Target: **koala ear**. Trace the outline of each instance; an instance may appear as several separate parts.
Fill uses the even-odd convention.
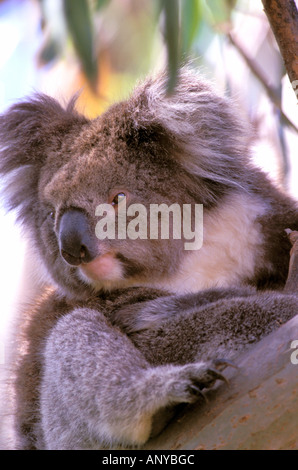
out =
[[[15,104],[4,114],[0,116],[0,173],[4,178],[2,185],[4,199],[8,209],[13,209],[24,204],[25,199],[30,204],[37,188],[39,171],[51,149],[59,147],[64,136],[73,130],[73,128],[86,122],[85,118],[77,114],[74,110],[75,98],[64,110],[55,99],[39,93],[29,100]]]
[[[248,162],[249,158],[249,142],[251,137],[247,124],[242,122],[232,103],[214,91],[213,87],[188,66],[181,68],[176,88],[172,94],[167,95],[167,74],[163,72],[141,84],[135,91],[131,98],[131,111],[135,125],[139,127],[149,127],[152,123],[159,124],[169,136],[177,150],[172,156],[193,175],[224,185],[239,185],[243,179],[241,171]]]

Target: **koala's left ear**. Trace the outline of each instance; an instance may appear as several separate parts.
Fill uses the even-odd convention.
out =
[[[25,199],[32,198],[34,189],[37,185],[39,172],[50,150],[59,146],[64,136],[83,124],[87,121],[84,117],[78,114],[74,109],[75,100],[71,101],[66,110],[54,99],[42,94],[37,94],[31,99],[13,105],[7,112],[0,116],[0,175],[5,177],[2,185],[4,198],[8,209],[13,209],[23,204]]]

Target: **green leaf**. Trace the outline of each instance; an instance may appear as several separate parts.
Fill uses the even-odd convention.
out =
[[[97,11],[106,6],[109,2],[109,0],[96,0],[95,3],[95,10]]]
[[[42,64],[46,64],[56,59],[62,55],[67,35],[66,26],[64,18],[62,4],[53,2],[49,0],[39,0],[41,5],[41,18],[43,27],[46,29],[46,41],[43,45],[41,50],[39,53],[39,59]]]
[[[237,0],[206,0],[206,3],[210,10],[213,18],[213,20],[216,24],[223,23],[229,21],[233,10],[237,2]]]
[[[173,91],[177,81],[179,62],[180,57],[179,44],[179,7],[178,0],[161,0],[162,5],[165,16],[165,41],[167,50],[168,60],[168,71],[169,75],[167,88],[167,92],[170,93]]]
[[[200,0],[181,0],[181,31],[182,35],[181,37],[182,45],[182,49],[183,53],[187,54],[190,50],[193,42],[196,36],[202,19],[201,2]]]
[[[74,46],[85,73],[91,85],[94,86],[97,78],[97,63],[94,51],[94,34],[88,0],[63,0],[65,16],[69,32],[73,41]]]
[[[42,48],[39,54],[39,59],[42,64],[46,64],[56,59],[61,53],[61,47],[59,43],[53,38],[49,38],[48,40]]]

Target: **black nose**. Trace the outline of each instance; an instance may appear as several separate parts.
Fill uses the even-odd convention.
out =
[[[91,234],[90,224],[86,214],[78,209],[70,209],[64,212],[60,220],[58,236],[60,252],[62,256],[68,264],[75,266],[92,261],[97,255],[97,240],[95,234]]]

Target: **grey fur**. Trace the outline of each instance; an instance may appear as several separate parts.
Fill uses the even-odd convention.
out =
[[[0,171],[7,179],[5,198],[9,208],[18,210],[19,219],[29,231],[33,246],[47,273],[49,285],[24,316],[28,325],[21,343],[24,352],[20,356],[15,386],[18,447],[26,449],[76,449],[142,445],[150,436],[154,419],[162,409],[197,400],[203,388],[209,388],[222,376],[214,369],[217,358],[231,359],[297,313],[297,293],[276,292],[284,286],[288,272],[290,244],[284,230],[289,227],[298,230],[298,210],[295,202],[277,190],[262,172],[251,166],[249,155],[249,134],[228,101],[218,95],[199,77],[187,70],[182,70],[176,93],[169,97],[165,95],[166,80],[163,74],[140,85],[128,101],[115,105],[102,116],[91,121],[76,113],[73,102],[64,110],[55,100],[42,95],[14,106],[0,118],[0,135],[2,144]],[[148,207],[150,203],[203,203],[206,232],[203,247],[198,253],[186,253],[181,240],[117,240],[97,242],[98,257],[113,253],[114,279],[92,279],[82,267],[68,265],[59,253],[59,227],[64,213],[70,209],[80,210],[88,221],[90,234],[95,233],[95,206],[112,198],[114,189],[127,191],[131,199]]]

